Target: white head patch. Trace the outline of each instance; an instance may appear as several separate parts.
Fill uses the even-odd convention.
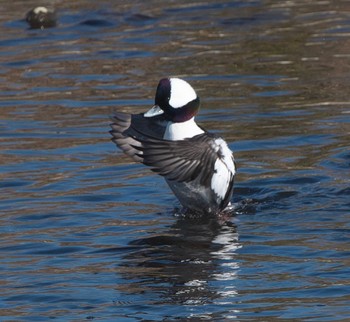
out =
[[[33,10],[35,14],[43,13],[47,13],[48,11],[48,9],[44,7],[40,6],[38,7],[37,7]]]
[[[183,80],[178,78],[170,78],[171,88],[170,98],[169,103],[173,108],[177,108],[181,107],[185,105],[196,98],[197,97],[196,93],[189,83]]]

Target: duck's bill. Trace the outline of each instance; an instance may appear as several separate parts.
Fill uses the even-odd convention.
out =
[[[150,110],[145,113],[144,112],[144,117],[154,117],[160,115],[161,115],[165,112],[157,105],[156,105],[154,106],[150,109]]]

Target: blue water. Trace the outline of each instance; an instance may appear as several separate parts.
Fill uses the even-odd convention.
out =
[[[350,116],[348,64],[350,19],[346,13],[350,8],[346,1],[291,2],[287,1],[208,1],[204,2],[164,1],[52,1],[59,18],[57,28],[31,31],[23,20],[25,13],[36,3],[18,0],[2,4],[0,19],[0,276],[0,321],[235,321],[345,321],[350,319],[350,198]],[[234,153],[238,167],[233,200],[235,212],[227,221],[211,218],[184,218],[178,215],[179,204],[163,180],[143,166],[135,163],[116,149],[109,136],[109,117],[115,109],[135,113],[147,110],[152,106],[158,79],[170,75],[182,77],[190,82],[201,97],[202,107],[197,119],[202,126],[223,136]]]

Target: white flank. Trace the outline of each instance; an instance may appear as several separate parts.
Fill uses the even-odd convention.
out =
[[[229,187],[230,181],[233,176],[234,176],[235,172],[235,168],[234,161],[231,150],[228,147],[226,143],[223,139],[219,138],[215,140],[216,146],[216,150],[222,157],[217,159],[214,165],[214,169],[215,171],[212,177],[211,183],[211,187],[216,194],[217,194],[220,199],[224,198]]]
[[[191,119],[185,122],[174,123],[170,122],[168,123],[165,134],[164,135],[164,139],[169,140],[182,140],[186,138],[190,138],[196,135],[204,133],[204,131],[195,123],[194,118],[191,118]]]
[[[183,80],[178,78],[170,78],[171,86],[171,90],[169,103],[173,108],[177,108],[181,107],[185,105],[196,98],[197,96],[194,90],[191,86],[190,84]]]
[[[48,11],[48,9],[44,7],[40,6],[38,7],[37,7],[33,10],[35,14],[43,13],[47,13]]]
[[[223,161],[226,165],[228,169],[230,169],[233,175],[235,174],[235,168],[234,159],[232,153],[227,144],[222,138],[218,138],[214,140],[216,141],[215,142],[218,146],[218,152],[220,149],[220,153],[223,157]]]
[[[214,166],[215,172],[212,177],[211,183],[211,187],[221,200],[224,198],[227,191],[230,180],[230,175],[229,171],[224,163],[219,159],[217,159]]]

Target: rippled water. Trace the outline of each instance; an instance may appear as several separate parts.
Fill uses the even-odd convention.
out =
[[[349,88],[350,42],[350,5],[348,1],[213,1],[199,2],[177,1],[51,1],[58,12],[59,22],[56,28],[31,31],[23,20],[24,14],[37,2],[16,0],[1,3],[0,20],[0,178],[0,268],[1,276],[0,321],[87,321],[275,321],[279,320],[308,321],[344,321],[350,318],[350,152],[349,148],[350,118]],[[192,219],[176,216],[177,202],[163,180],[141,165],[133,163],[109,142],[109,117],[115,109],[132,112],[146,111],[152,104],[158,79],[169,75],[181,76],[191,83],[201,97],[202,107],[198,120],[200,124],[226,138],[236,157],[238,168],[234,197],[235,215],[226,222],[208,218]]]

